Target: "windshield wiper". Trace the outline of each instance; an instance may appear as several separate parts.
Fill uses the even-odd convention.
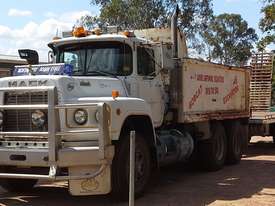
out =
[[[114,78],[118,78],[116,75],[110,72],[104,71],[96,70],[94,71],[89,71],[88,74],[97,74],[105,76],[114,77]]]

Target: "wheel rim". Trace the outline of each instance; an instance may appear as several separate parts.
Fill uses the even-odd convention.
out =
[[[139,150],[137,150],[135,154],[135,183],[141,182],[144,177],[145,177],[146,173],[146,164],[145,160],[146,161],[143,153]]]
[[[217,160],[222,160],[224,156],[224,151],[225,147],[223,139],[224,138],[223,135],[219,134],[216,139],[215,142],[215,155]]]
[[[143,150],[140,147],[140,145],[136,144],[135,153],[135,188],[136,192],[137,192],[143,188],[147,181],[147,172],[148,168],[147,167],[147,160]],[[127,179],[129,179],[129,172],[130,166],[129,157],[128,159],[128,163],[126,168],[127,170],[126,175],[127,173]]]

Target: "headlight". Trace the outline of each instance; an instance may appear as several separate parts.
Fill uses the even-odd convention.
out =
[[[39,127],[43,127],[46,121],[46,115],[44,114],[45,113],[39,110],[37,110],[33,112],[32,115],[32,124],[35,126],[41,128]]]
[[[82,125],[83,125],[87,122],[88,118],[88,116],[87,111],[82,109],[79,109],[75,111],[74,116],[74,120],[77,124]]]
[[[2,111],[0,111],[0,126],[2,126],[4,117],[4,115]]]

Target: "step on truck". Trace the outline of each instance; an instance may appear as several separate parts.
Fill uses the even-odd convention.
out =
[[[258,53],[253,55],[250,67],[251,72],[250,93],[250,104],[251,114],[249,128],[249,141],[252,136],[273,136],[273,142],[275,142],[275,53]]]
[[[0,79],[0,120],[1,126],[0,137],[0,185],[8,190],[21,190],[33,187],[38,180],[68,181],[68,190],[73,195],[95,195],[112,193],[116,199],[128,197],[129,169],[129,134],[133,129],[136,133],[135,193],[139,196],[146,189],[153,170],[167,164],[192,160],[201,168],[210,171],[220,170],[226,163],[235,164],[240,161],[247,139],[247,132],[249,116],[249,73],[247,69],[210,63],[195,59],[188,58],[184,35],[177,28],[177,12],[173,15],[171,28],[103,33],[99,28],[89,32],[82,27],[75,27],[70,37],[56,38],[48,44],[52,51],[50,55],[52,59],[50,64],[38,64],[37,52],[30,50],[19,50],[20,56],[28,60],[29,65],[14,67],[13,76]]]

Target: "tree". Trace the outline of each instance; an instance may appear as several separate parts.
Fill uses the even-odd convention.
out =
[[[202,38],[204,33],[207,28],[213,17],[212,0],[167,0],[165,5],[173,5],[178,4],[181,10],[181,13],[179,19],[179,25],[180,29],[184,31],[188,41],[187,40],[188,47],[196,50],[196,53],[201,54],[205,49],[206,45]],[[171,7],[167,6],[169,13],[169,17],[174,7],[170,6]]]
[[[260,21],[259,26],[262,31],[265,35],[259,42],[257,46],[258,46],[259,50],[264,50],[265,47],[271,43],[275,43],[275,0],[264,0],[264,5],[261,11],[264,15],[264,16]]]
[[[83,16],[78,20],[77,20],[76,24],[80,24],[84,26],[86,28],[90,30],[96,27],[98,27],[102,28],[104,24],[103,24],[101,20],[98,16],[94,16],[86,15],[84,16]]]
[[[213,17],[212,2],[211,0],[181,0],[173,1],[169,0],[167,4],[173,5],[172,2],[176,2],[180,6],[181,10],[181,14],[179,20],[179,25],[186,35],[190,40],[196,40],[196,36],[202,34],[203,32],[207,27]],[[169,10],[171,14],[171,7]]]
[[[185,33],[187,37],[189,45],[190,46],[197,49],[201,48],[201,36],[211,19],[213,15],[212,4],[212,0],[92,0],[90,4],[100,6],[100,15],[94,18],[86,17],[82,17],[82,22],[89,27],[96,25],[116,25],[123,29],[139,29],[165,26],[170,23],[170,17],[177,3],[182,11],[179,17],[179,26]]]
[[[166,17],[166,13],[164,5],[162,0],[155,0],[151,1],[141,0],[131,0],[127,1],[123,0],[91,0],[91,4],[101,6],[100,15],[97,19],[105,24],[110,25],[114,25],[118,26],[122,29],[133,29],[150,28],[158,26],[163,26],[166,22],[167,18]]]
[[[209,58],[212,59],[218,60],[219,63],[231,65],[244,65],[251,56],[251,49],[253,48],[253,44],[258,38],[256,34],[254,29],[249,27],[246,21],[238,14],[226,14],[226,13],[215,17],[211,22],[208,28],[204,34],[204,38],[207,43],[209,47]]]

